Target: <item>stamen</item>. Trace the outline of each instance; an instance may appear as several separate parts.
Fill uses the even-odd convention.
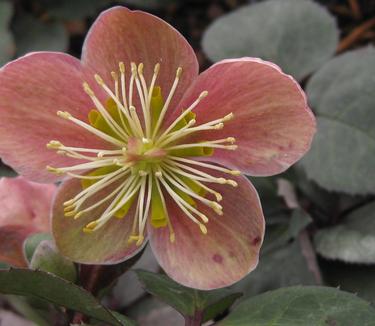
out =
[[[154,74],[153,74],[150,86],[148,93],[148,97],[147,102],[148,104],[148,108],[150,108],[150,105],[153,92],[155,84],[160,68],[160,65],[161,64],[157,63],[154,68]]]
[[[184,112],[167,128],[159,138],[159,141],[162,141],[165,136],[175,127],[177,123],[181,120],[198,105],[200,101],[208,95],[208,93],[207,91],[203,91],[196,100],[192,103],[188,109],[184,110]]]
[[[73,117],[70,113],[61,111],[57,111],[58,116],[71,121],[76,124],[80,126],[104,140],[118,146],[122,147],[126,144],[124,142],[120,141],[113,137],[108,135],[105,133],[80,120]]]
[[[83,85],[84,90],[88,94],[95,106],[98,110],[106,122],[115,133],[122,139],[126,140],[128,136],[126,132],[124,130],[111,116],[103,105],[98,99],[93,92],[88,84],[89,83],[84,82]],[[104,88],[104,89],[108,89],[104,82],[99,75],[95,74],[97,75],[94,76],[98,84]]]
[[[167,110],[172,98],[174,94],[180,79],[182,73],[182,69],[183,68],[179,67],[176,72],[175,80],[174,81],[169,94],[160,113],[159,117],[155,126],[153,133],[152,138],[156,138],[155,137],[159,129],[164,118],[164,116]]]
[[[212,169],[220,171],[226,173],[236,176],[240,175],[241,173],[240,171],[236,170],[232,170],[225,168],[212,164],[205,163],[198,161],[175,156],[169,156],[169,158],[173,160],[182,162],[194,165],[196,165]]]
[[[200,217],[204,223],[208,222],[208,217],[196,209],[179,196],[168,184],[164,179],[162,175],[161,177],[159,177],[160,182],[163,184],[167,191],[170,195],[175,201],[182,210],[192,219],[194,223],[200,224],[200,223],[190,212],[194,213]]]
[[[169,228],[170,241],[172,244],[175,240],[175,233],[169,217],[168,212],[166,205],[165,199],[160,185],[159,179],[162,175],[160,171],[156,171],[158,172],[155,172],[155,177],[156,175],[155,181],[157,188],[158,192],[159,192],[162,204],[166,219],[168,228]]]
[[[123,62],[120,62],[119,64],[119,68],[121,76],[120,78],[121,80],[121,89],[123,104],[125,109],[127,109],[128,108],[126,94],[126,87],[125,70],[125,66]]]
[[[223,214],[221,205],[217,203],[207,199],[197,194],[193,191],[175,174],[169,174],[169,173],[165,171],[165,175],[168,180],[175,186],[182,191],[195,198],[213,209],[218,215],[222,215]]]

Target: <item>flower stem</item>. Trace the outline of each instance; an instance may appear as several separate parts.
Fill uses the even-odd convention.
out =
[[[196,311],[194,315],[192,316],[185,316],[185,326],[198,326],[202,325],[203,317],[203,312],[201,311]]]

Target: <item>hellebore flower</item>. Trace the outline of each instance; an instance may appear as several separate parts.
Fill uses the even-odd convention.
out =
[[[4,177],[0,179],[0,203],[1,207],[0,214],[0,262],[4,262],[14,266],[21,267],[27,266],[23,252],[23,244],[26,238],[34,233],[43,232],[49,232],[50,225],[49,218],[53,197],[56,190],[56,185],[45,185],[31,182],[22,177],[12,178]]]
[[[246,58],[221,61],[198,76],[198,63],[192,48],[176,30],[163,21],[147,13],[116,7],[101,14],[89,32],[84,44],[81,61],[65,54],[44,52],[30,54],[6,65],[0,73],[1,120],[0,125],[0,156],[20,173],[38,182],[51,182],[66,177],[55,199],[53,211],[53,234],[60,252],[74,261],[89,264],[114,264],[134,256],[149,241],[157,259],[166,272],[177,281],[188,286],[205,289],[227,286],[237,281],[256,267],[264,232],[264,218],[256,190],[241,173],[257,176],[273,175],[284,171],[308,150],[315,130],[315,120],[297,83],[273,64],[254,58]]]

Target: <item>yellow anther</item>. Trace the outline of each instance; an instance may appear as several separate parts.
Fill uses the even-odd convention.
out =
[[[157,63],[154,68],[154,73],[157,74],[159,73],[160,67],[160,63]]]
[[[234,137],[229,137],[225,140],[227,140],[227,142],[229,142],[233,144],[236,140]]]
[[[187,125],[190,127],[194,125],[196,122],[196,121],[197,120],[193,119],[189,121]]]
[[[85,212],[80,211],[82,212],[78,212],[74,217],[75,220],[82,216],[84,213]]]
[[[200,216],[204,223],[208,223],[209,220],[208,220],[207,216],[202,213],[199,212],[198,216],[199,215]]]
[[[213,129],[218,130],[222,129],[224,126],[224,124],[223,123],[219,123],[215,125],[214,124]]]
[[[182,67],[178,67],[178,68],[176,72],[176,78],[180,78],[182,74]]]
[[[222,201],[223,198],[221,194],[217,192],[214,192],[215,198],[216,196],[217,201],[220,201],[218,202]]]
[[[155,176],[159,178],[162,176],[162,172],[158,171],[156,173],[155,171]]]
[[[143,74],[144,64],[142,63],[141,62],[138,66],[138,74],[141,75]]]
[[[89,234],[94,232],[94,230],[92,229],[86,228],[86,227],[82,229],[84,233]]]
[[[56,152],[58,155],[65,155],[68,154],[64,151],[62,150],[60,150]]]
[[[137,67],[135,63],[133,62],[131,62],[131,71],[133,76],[136,76],[137,74]]]
[[[98,152],[97,157],[99,158],[103,158],[104,156],[104,152]]]
[[[210,206],[218,215],[223,215],[222,209],[223,209],[221,205],[216,202],[212,202],[211,201]]]
[[[238,183],[233,180],[226,180],[226,183],[234,187],[237,187],[238,185]]]
[[[125,73],[125,66],[123,62],[120,62],[119,65],[119,69],[121,73]]]
[[[63,203],[64,206],[69,206],[74,204],[75,200],[73,199],[71,199]]]
[[[230,113],[224,117],[223,120],[224,121],[228,121],[232,119],[233,119],[234,115],[233,113]]]
[[[103,85],[104,83],[103,79],[97,74],[95,74],[94,77],[96,81],[99,85]]]
[[[238,147],[238,145],[229,145],[225,147],[226,149],[231,150],[236,150]]]
[[[118,166],[122,166],[121,162],[117,159],[114,159],[113,162],[113,164]]]
[[[53,173],[60,175],[64,173],[60,170],[60,169],[49,166],[46,166],[47,171],[51,172],[52,173]]]
[[[237,170],[229,170],[228,173],[232,175],[237,176],[241,175],[241,172]]]
[[[200,223],[199,225],[200,229],[203,234],[207,234],[207,230],[206,226]]]
[[[47,145],[46,143],[46,147],[49,149],[57,149],[61,147],[63,145],[60,142],[56,141],[50,141]]]
[[[224,178],[217,178],[216,181],[220,184],[227,184],[227,182],[227,181],[229,181]]]
[[[77,213],[74,209],[73,211],[65,212],[64,215],[66,217],[72,217],[76,215]]]
[[[138,236],[138,239],[136,243],[136,247],[137,246],[143,245],[142,244],[144,240],[144,236],[143,235],[139,235],[141,236]]]
[[[85,228],[93,230],[97,227],[98,223],[97,221],[93,221],[89,223],[85,226]]]
[[[64,209],[64,212],[67,212],[75,209],[75,205],[68,205],[70,206],[66,206]]]
[[[57,111],[57,115],[62,118],[66,119],[70,119],[72,116],[69,112],[65,111]]]
[[[118,76],[116,72],[112,71],[111,74],[112,78],[116,81],[118,80]]]
[[[199,98],[200,100],[204,98],[208,95],[208,91],[204,91],[200,93],[202,94],[199,95]]]
[[[128,243],[130,244],[135,241],[138,241],[139,237],[135,235],[131,235],[130,237],[129,235]]]
[[[138,174],[139,172],[139,176],[146,176],[149,174],[147,172],[143,170],[139,170]]]
[[[150,139],[146,138],[142,138],[142,143],[144,144],[148,144],[152,141]]]

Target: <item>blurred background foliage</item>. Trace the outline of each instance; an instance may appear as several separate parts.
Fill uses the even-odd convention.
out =
[[[301,162],[281,175],[268,178],[252,178],[261,198],[267,222],[266,238],[262,250],[259,267],[247,277],[232,287],[232,293],[243,292],[242,298],[236,297],[216,311],[216,317],[224,316],[227,309],[234,301],[240,302],[238,310],[222,325],[249,325],[238,317],[243,310],[250,311],[267,299],[267,295],[248,299],[266,291],[294,285],[327,285],[358,294],[362,298],[375,304],[375,49],[375,0],[264,0],[201,0],[127,0],[121,1],[97,0],[0,0],[0,66],[28,52],[42,50],[66,52],[79,57],[84,38],[90,26],[101,11],[114,5],[125,5],[132,9],[144,9],[166,20],[179,30],[194,47],[202,70],[222,58],[246,56],[254,56],[275,62],[299,81],[306,92],[308,100],[318,119],[318,131],[311,150]],[[173,306],[173,299],[148,286],[148,274],[141,274],[142,287],[135,273],[130,271],[121,276],[116,284],[102,295],[103,301],[111,309],[123,312],[143,325],[177,325],[183,323],[182,317],[166,304],[156,300],[155,295]],[[7,298],[2,306],[40,323],[40,315],[27,308],[36,304]],[[158,273],[159,267],[147,248],[135,267]],[[363,307],[358,303],[363,319],[349,319],[356,317],[349,316],[332,325],[373,325]],[[14,174],[8,167],[0,165],[0,176]],[[308,295],[320,295],[335,298],[332,293],[315,292]],[[342,297],[336,301],[344,306],[350,298]],[[298,297],[300,289],[289,288]],[[0,310],[0,318],[4,318],[5,310]],[[279,325],[291,325],[281,319]],[[274,292],[274,299],[283,292]],[[144,288],[154,295],[147,295]],[[312,319],[310,325],[318,325]]]

